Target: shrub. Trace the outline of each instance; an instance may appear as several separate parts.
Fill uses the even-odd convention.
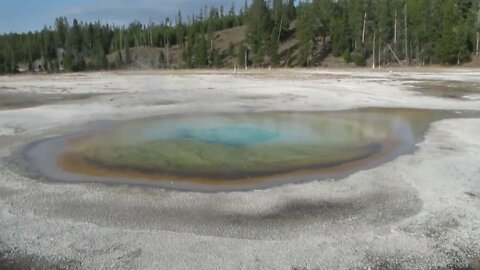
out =
[[[342,56],[344,60],[346,63],[350,63],[351,61],[351,54],[349,50],[350,49],[346,49],[343,53]]]
[[[358,53],[352,53],[351,57],[353,62],[356,66],[366,66],[366,61],[364,56]]]

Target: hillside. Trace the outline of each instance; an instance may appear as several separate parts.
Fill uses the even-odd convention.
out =
[[[183,48],[179,45],[173,45],[168,50],[164,47],[161,48],[149,46],[141,46],[130,48],[130,53],[131,61],[130,68],[163,68],[167,66],[167,54],[168,56],[168,63],[171,68],[178,68],[182,67],[182,61]],[[213,39],[213,46],[220,51],[224,65],[228,67],[233,66],[238,63],[237,59],[228,55],[228,50],[231,42],[233,44],[237,54],[239,47],[245,42],[246,26],[240,26],[214,32]],[[119,51],[115,51],[108,55],[108,60],[110,64],[114,64]],[[125,58],[125,53],[122,51],[122,58]],[[164,59],[161,56],[163,53]]]
[[[167,54],[168,56],[168,63],[170,68],[182,68],[184,64],[182,57],[183,49],[180,45],[173,45],[168,50],[164,47],[161,48],[149,46],[139,46],[130,48],[130,53],[131,63],[128,68],[140,69],[151,68],[167,68]],[[215,49],[218,49],[222,58],[222,66],[228,68],[233,68],[235,65],[240,66],[239,56],[240,48],[245,43],[246,31],[246,26],[239,26],[219,31],[214,32],[213,39],[213,45]],[[300,54],[299,41],[296,35],[296,24],[294,21],[289,28],[289,33],[288,37],[280,42],[278,52],[280,60],[279,65],[283,67],[291,67],[299,65],[298,60]],[[322,66],[327,66],[344,67],[353,65],[347,63],[340,57],[335,57],[331,55],[328,45],[329,40],[327,38],[327,46],[323,46],[323,42],[318,40],[314,51],[315,65]],[[108,60],[111,65],[114,65],[117,56],[119,52],[115,51],[108,55]],[[234,55],[229,55],[229,49],[231,43],[234,47]],[[266,56],[264,67],[270,65]],[[121,52],[122,58],[125,58],[125,53]]]
[[[357,1],[339,1],[325,0],[300,2],[256,0],[236,12],[234,8],[226,13],[223,8],[205,7],[200,13],[185,20],[178,14],[175,19],[143,24],[137,21],[123,26],[83,22],[62,17],[56,19],[55,26],[31,33],[11,33],[0,36],[0,74],[30,71],[43,71],[52,72],[142,68],[230,68],[236,65],[255,67],[375,66],[408,65],[414,66],[427,65],[477,65],[476,56],[480,47],[480,30],[475,22],[480,20],[479,4],[471,1],[449,0],[431,2],[408,0],[392,0],[387,6],[382,2],[368,0],[360,6]]]
[[[169,68],[184,68],[184,62],[182,58],[183,49],[180,45],[175,45],[170,47],[168,51],[165,47],[160,48],[149,46],[141,46],[130,48],[130,56],[132,61],[128,68],[137,69],[167,68],[166,57],[169,54]],[[213,44],[214,48],[219,50],[222,57],[222,66],[226,68],[232,68],[236,65],[241,66],[238,54],[242,45],[245,44],[246,26],[240,26],[214,32]],[[296,21],[293,21],[288,29],[289,35],[279,43],[278,55],[280,59],[279,64],[280,67],[293,67],[300,66],[299,60],[300,56],[300,42],[297,36]],[[331,54],[330,37],[327,37],[325,46],[319,37],[313,51],[314,59],[314,66],[333,67],[354,67],[354,63],[346,63],[343,57],[336,57]],[[112,53],[108,55],[109,64],[114,65],[118,51]],[[227,52],[231,43],[233,44],[235,53],[233,57]],[[371,66],[373,61],[371,57],[366,59],[367,66]],[[467,66],[477,66],[477,61],[473,61]],[[265,67],[269,66],[268,56],[265,60]],[[396,61],[388,64],[392,66],[397,66]],[[162,53],[165,56],[163,61],[161,57]],[[121,57],[125,57],[124,52]]]

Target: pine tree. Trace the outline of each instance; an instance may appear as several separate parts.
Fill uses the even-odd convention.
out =
[[[272,29],[272,33],[271,33],[269,38],[268,39],[268,55],[270,59],[270,64],[273,66],[278,66],[279,62],[279,57],[278,53],[279,47],[279,41],[277,40],[278,36],[276,29]]]
[[[242,67],[246,67],[249,65],[248,54],[248,50],[246,44],[240,44],[239,48],[238,59],[238,64]]]
[[[71,26],[65,17],[57,18],[51,28],[45,27],[39,32],[0,34],[0,73],[17,72],[20,65],[52,72],[57,70],[61,64],[62,53],[65,52],[64,66],[68,72],[86,69],[102,69],[110,67],[106,56],[113,53],[113,63],[117,68],[131,61],[130,48],[134,46],[153,46],[167,48],[163,49],[166,65],[176,58],[170,53],[177,45],[182,48],[183,66],[190,68],[222,65],[226,58],[238,57],[238,63],[243,64],[252,62],[257,66],[280,63],[290,66],[299,65],[312,66],[329,52],[337,57],[343,56],[347,62],[352,61],[358,65],[364,65],[367,58],[371,57],[375,46],[375,60],[384,63],[397,60],[394,55],[420,65],[431,63],[460,64],[468,61],[479,43],[478,0],[344,0],[340,1],[326,0],[301,1],[297,9],[294,0],[253,0],[251,5],[246,1],[240,15],[236,15],[234,5],[226,15],[222,7],[202,7],[200,15],[195,14],[183,22],[181,11],[176,15],[174,24],[167,18],[163,24],[146,24],[136,21],[124,28],[99,23],[83,23],[73,20]],[[224,53],[214,49],[214,32],[245,24],[247,28],[246,37],[238,44],[239,52],[235,54],[235,44],[230,44]],[[291,48],[278,55],[281,42],[291,38],[298,39],[298,48]],[[150,59],[152,66],[160,66],[161,59]],[[298,62],[292,59],[297,51]],[[296,28],[291,24],[296,19]]]
[[[291,21],[295,19],[297,15],[296,13],[295,0],[288,0],[287,9],[286,14],[287,12],[288,20]]]
[[[218,49],[213,49],[212,54],[213,63],[213,67],[218,68],[222,67],[223,65],[222,57]]]
[[[71,52],[67,52],[64,57],[63,60],[63,66],[66,71],[74,71],[74,67],[75,63],[73,62],[75,62],[73,54]]]
[[[297,19],[297,37],[300,43],[300,57],[299,61],[302,66],[311,66],[313,58],[313,52],[315,45],[315,37],[316,37],[314,28],[315,24],[314,19],[314,11],[311,3],[303,3],[298,6],[297,11],[298,14]]]
[[[68,50],[70,50],[73,55],[76,56],[81,52],[82,46],[82,35],[80,27],[77,20],[75,19],[74,18],[73,23],[73,24],[69,32],[68,39]]]
[[[208,47],[207,42],[204,36],[202,35],[198,35],[196,45],[194,52],[194,67],[201,68],[205,67],[208,63]]]
[[[3,75],[5,72],[5,66],[4,68],[5,62],[3,54],[0,53],[0,75]]]
[[[165,54],[162,52],[164,51],[160,51],[159,57],[158,60],[158,67],[160,68],[164,68],[166,67]]]
[[[342,56],[347,50],[349,56],[351,49],[350,44],[352,43],[351,38],[348,27],[348,19],[345,11],[339,8],[334,11],[333,20],[332,18],[330,33],[331,31],[332,49],[332,54],[337,57]]]
[[[247,32],[247,41],[248,43],[254,58],[254,62],[256,65],[260,65],[263,63],[266,52],[266,43],[265,36],[269,36],[272,29],[272,25],[269,18],[268,8],[264,0],[253,0],[252,4],[248,11]]]
[[[55,20],[55,42],[54,47],[58,48],[62,48],[65,47],[67,41],[68,23],[67,18],[65,17],[60,17]]]
[[[275,26],[274,33],[275,31],[275,40],[280,41],[282,37],[288,29],[289,22],[288,22],[286,14],[286,9],[283,4],[283,0],[273,0],[272,16]]]
[[[441,37],[437,44],[437,55],[441,63],[448,64],[456,64],[459,60],[458,58],[459,54],[459,50],[456,32],[455,22],[459,19],[458,12],[456,9],[455,2],[452,0],[444,0],[442,7],[442,13],[443,23],[442,28]]]
[[[130,47],[128,42],[126,42],[124,47],[125,53],[124,51],[125,57],[125,64],[127,64],[127,65],[131,63],[131,58]]]
[[[232,41],[231,43],[230,41],[228,49],[228,56],[232,58],[234,58],[236,56],[235,53],[235,46]]]

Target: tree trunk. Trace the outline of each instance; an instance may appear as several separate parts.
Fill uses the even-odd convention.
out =
[[[166,44],[166,48],[167,56],[166,54],[167,69],[169,69],[170,64],[169,49],[169,39],[167,35]]]
[[[283,18],[282,16],[280,23],[280,25],[278,35],[277,41],[280,42],[282,28],[283,26]]]
[[[364,45],[365,41],[365,37],[366,25],[367,13],[365,12],[363,24],[362,38],[362,42]]]
[[[480,32],[477,32],[476,37],[477,35],[476,40],[476,55],[478,58],[479,54],[479,48],[480,36]]]
[[[123,48],[123,32],[124,31],[120,30],[120,49],[122,52]]]
[[[479,26],[480,28],[480,4],[479,6],[479,10],[477,12],[477,19],[476,24],[475,26],[477,31],[476,32],[476,55],[478,58],[479,54],[479,50],[480,36],[480,32],[478,28]]]
[[[375,50],[376,36],[376,32],[374,33],[373,42],[373,61],[372,68],[375,69]]]
[[[246,45],[245,47],[245,51],[244,55],[245,53],[244,58],[245,70],[249,69],[248,68],[248,49]]]
[[[408,35],[407,18],[407,5],[405,5],[405,23],[404,21],[405,25],[405,59],[407,62],[407,64],[409,60],[408,53]]]
[[[402,63],[401,62],[391,47],[387,44],[387,46],[394,56],[397,61],[400,65],[401,67],[402,65]]]
[[[150,46],[154,47],[153,46],[153,42],[152,29],[152,25],[150,25],[150,30],[149,28],[150,32],[149,30],[150,34]]]
[[[379,36],[378,49],[378,67],[380,70],[381,66],[381,56],[382,48],[381,35]],[[381,34],[381,29],[380,32]]]
[[[394,48],[396,47],[397,41],[397,10],[395,10],[395,16],[394,31]]]

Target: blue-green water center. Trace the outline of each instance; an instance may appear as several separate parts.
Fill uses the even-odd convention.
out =
[[[171,115],[116,122],[106,122],[89,131],[44,141],[28,149],[26,156],[46,177],[62,181],[99,181],[113,183],[139,182],[184,189],[194,186],[201,190],[229,190],[228,186],[255,187],[271,186],[277,184],[327,178],[334,178],[383,163],[405,153],[411,152],[432,121],[447,117],[445,112],[407,109],[364,109],[358,110],[332,112],[284,112]],[[205,186],[216,186],[219,188],[205,188]]]

